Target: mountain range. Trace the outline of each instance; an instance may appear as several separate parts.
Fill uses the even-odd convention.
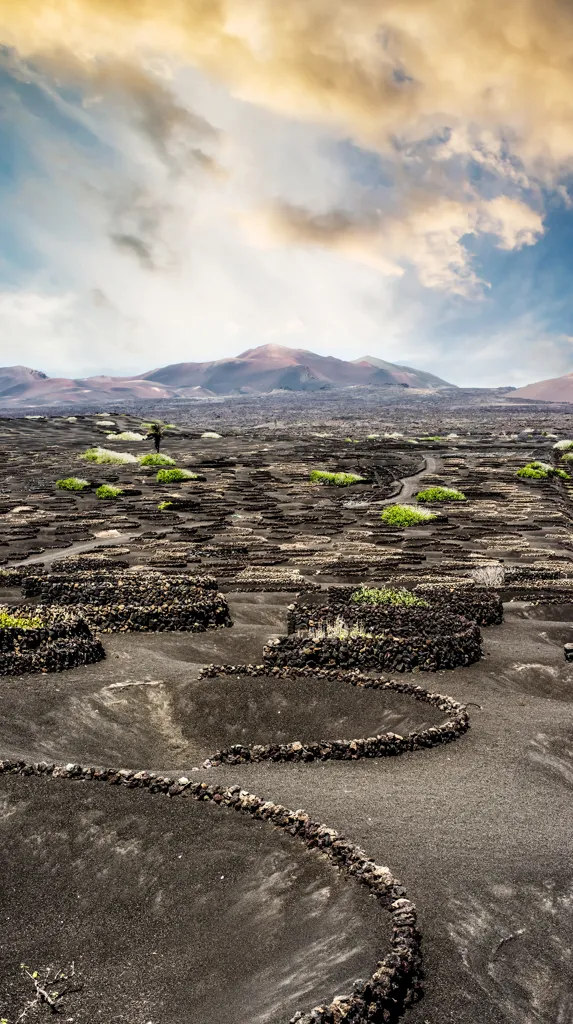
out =
[[[518,389],[512,393],[511,398],[524,399],[545,402],[573,403],[573,372],[560,377],[538,381]]]
[[[351,361],[321,355],[305,350],[269,344],[245,351],[235,358],[204,362],[183,362],[157,368],[136,377],[97,376],[79,379],[51,378],[41,371],[21,366],[0,367],[0,406],[94,405],[131,401],[204,398],[237,394],[267,394],[277,390],[301,392],[362,386],[399,387],[428,391],[454,387],[435,375],[368,356]]]

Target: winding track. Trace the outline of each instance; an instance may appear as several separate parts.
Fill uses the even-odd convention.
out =
[[[401,479],[402,487],[397,496],[391,499],[385,500],[382,504],[390,504],[394,502],[398,499],[402,501],[410,499],[418,489],[418,484],[421,479],[426,476],[436,472],[438,465],[438,460],[435,456],[425,455],[425,465],[422,470],[415,474]]]

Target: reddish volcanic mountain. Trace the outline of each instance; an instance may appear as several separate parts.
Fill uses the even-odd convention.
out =
[[[326,387],[344,387],[362,385],[404,384],[410,387],[425,389],[450,386],[444,381],[429,374],[389,363],[381,363],[368,357],[352,362],[328,356],[321,356],[310,351],[269,344],[245,351],[236,358],[202,363],[179,363],[151,371],[142,376],[175,388],[200,386],[216,394],[230,394],[238,390],[265,393],[276,389],[303,390],[315,390]]]
[[[573,372],[566,375],[533,383],[516,390],[510,396],[512,399],[517,398],[551,402],[560,402],[564,403],[573,402]]]
[[[0,368],[0,405],[89,405],[120,400],[153,400],[173,398],[198,398],[219,395],[268,393],[275,390],[307,391],[360,386],[399,386],[428,390],[453,386],[433,375],[408,367],[391,364],[368,356],[352,362],[299,349],[292,349],[277,345],[265,345],[244,352],[236,358],[215,361],[180,363],[158,368],[133,378],[119,378],[99,376],[82,379],[50,378],[39,371],[20,366]]]

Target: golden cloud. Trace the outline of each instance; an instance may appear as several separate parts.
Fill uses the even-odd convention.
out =
[[[516,249],[535,243],[544,230],[542,216],[521,201],[502,196],[487,201],[474,194],[463,200],[437,196],[431,197],[422,190],[411,193],[400,211],[388,213],[379,211],[353,216],[346,211],[334,210],[321,214],[314,214],[300,207],[279,203],[256,212],[246,223],[247,229],[263,242],[326,248],[368,265],[386,275],[401,275],[403,262],[414,266],[423,285],[468,297],[477,295],[485,284],[474,272],[470,255],[463,244],[464,236],[479,233],[490,233],[496,237],[499,249]]]
[[[515,149],[528,164],[555,166],[569,163],[573,156],[573,6],[564,0],[429,0],[217,0],[32,0],[0,0],[0,40],[27,55],[45,53],[64,45],[86,62],[100,55],[132,60],[145,53],[161,53],[189,62],[225,80],[236,93],[297,116],[303,115],[336,123],[370,145],[381,145],[394,134],[424,135],[434,126],[474,123],[513,134]]]

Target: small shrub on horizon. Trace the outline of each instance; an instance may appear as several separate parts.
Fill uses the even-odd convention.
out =
[[[142,430],[149,431],[156,422],[165,430],[170,429],[177,429],[177,425],[173,424],[167,424],[160,421],[156,421],[152,422],[143,422],[139,425]]]
[[[123,495],[123,490],[120,488],[110,484],[104,484],[97,488],[95,492],[97,499],[118,499],[122,493]]]
[[[416,498],[417,502],[440,501],[465,501],[467,499],[464,493],[454,488],[438,486],[433,486],[417,493]]]
[[[186,480],[197,479],[197,474],[183,469],[176,468],[174,469],[162,469],[158,471],[156,478],[158,483],[169,483],[182,481]]]
[[[338,486],[349,486],[357,483],[366,482],[365,478],[357,474],[341,472],[336,473],[327,471],[313,470],[310,474],[310,482]]]
[[[69,491],[82,491],[90,486],[88,481],[82,478],[74,477],[69,477],[67,478],[63,478],[56,481],[56,488]]]
[[[106,435],[108,439],[116,440],[129,441],[141,441],[145,440],[145,436],[139,433],[131,431],[124,431],[119,433],[110,433]]]
[[[386,525],[393,526],[400,528],[405,528],[426,523],[436,518],[436,515],[427,510],[408,505],[396,504],[384,510],[381,514],[381,519]]]
[[[166,455],[158,453],[149,453],[138,458],[141,466],[176,466],[176,460]]]
[[[370,588],[364,585],[352,594],[351,601],[357,603],[365,603],[375,605],[386,605],[408,607],[429,607],[428,602],[418,597],[405,588],[401,588],[395,589],[390,587],[376,588]]]

